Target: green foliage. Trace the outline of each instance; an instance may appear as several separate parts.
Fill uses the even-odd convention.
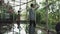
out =
[[[48,25],[50,29],[53,28],[51,29],[55,29],[55,25],[56,25],[60,18],[60,17],[59,13],[60,14],[59,10],[60,12],[59,8],[60,10],[59,6],[60,8],[59,3],[56,2],[60,0],[47,0],[50,1],[53,3],[53,4],[49,6],[48,11],[49,9],[48,13]],[[37,14],[36,18],[39,25],[42,26],[42,25],[45,26],[46,24],[46,20],[44,19],[47,19],[46,16],[46,8],[44,9],[40,9],[36,12]],[[42,7],[45,6],[43,1],[42,6]],[[49,3],[51,2],[49,2],[47,2]],[[58,10],[57,8],[58,6]]]
[[[36,12],[36,19],[37,23],[40,22],[41,18],[40,12]]]
[[[40,9],[36,11],[36,18],[37,24],[41,26],[46,25],[45,16],[45,9],[43,10],[42,8],[40,11]]]

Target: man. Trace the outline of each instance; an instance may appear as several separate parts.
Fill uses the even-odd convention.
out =
[[[59,21],[56,25],[55,29],[56,29],[57,34],[60,34],[60,23]]]
[[[34,34],[36,25],[36,15],[35,11],[39,6],[34,5],[36,4],[31,4],[30,7],[31,7],[29,11],[29,22],[30,20],[29,27],[29,34]]]
[[[19,30],[20,26],[20,12],[22,11],[18,11],[17,19],[17,23],[18,27],[17,27]]]

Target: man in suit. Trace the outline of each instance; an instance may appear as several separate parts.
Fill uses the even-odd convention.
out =
[[[30,6],[31,8],[29,10],[29,34],[34,34],[36,25],[36,15],[35,10],[40,6],[36,6],[36,4],[31,4]]]

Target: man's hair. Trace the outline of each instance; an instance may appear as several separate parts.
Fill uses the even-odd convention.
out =
[[[32,7],[33,7],[34,4],[29,5]]]

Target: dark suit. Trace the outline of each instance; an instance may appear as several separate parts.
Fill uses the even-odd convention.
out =
[[[56,25],[55,29],[56,27],[56,30],[57,34],[60,34],[60,23],[59,21]]]

